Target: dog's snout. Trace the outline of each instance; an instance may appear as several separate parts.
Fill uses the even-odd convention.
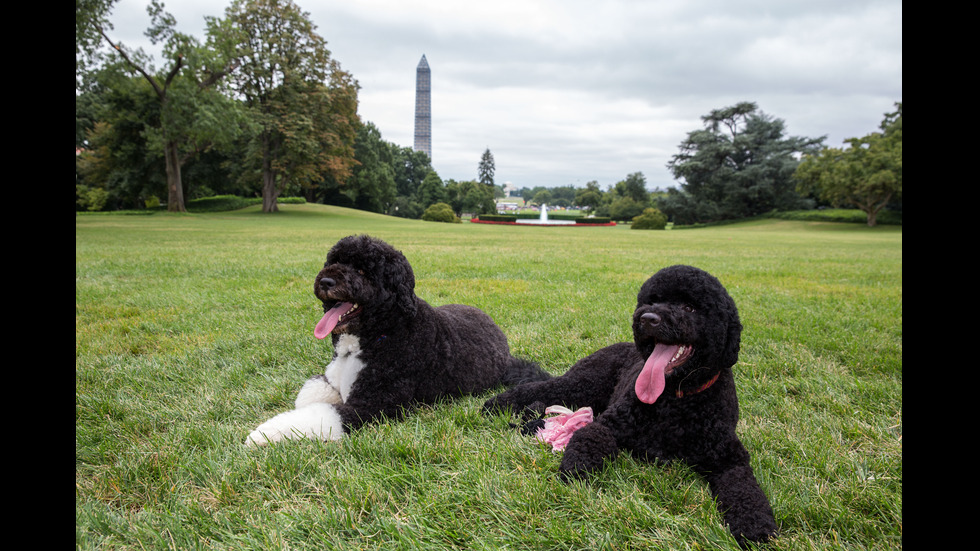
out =
[[[326,290],[330,289],[336,285],[336,281],[333,279],[328,277],[324,277],[319,280],[321,289]]]
[[[641,315],[641,320],[646,324],[650,325],[655,326],[660,324],[662,320],[661,316],[652,312],[648,312]]]

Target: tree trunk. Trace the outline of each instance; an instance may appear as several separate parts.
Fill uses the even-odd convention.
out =
[[[264,213],[271,213],[278,212],[276,177],[276,173],[272,167],[271,154],[271,144],[267,133],[263,138],[262,182],[262,196],[263,198],[262,209]]]
[[[181,167],[178,152],[177,144],[173,141],[166,141],[164,152],[168,193],[168,203],[167,208],[168,212],[186,212],[182,188]]]
[[[278,207],[275,177],[274,173],[271,169],[263,170],[263,212],[268,213],[278,212]]]

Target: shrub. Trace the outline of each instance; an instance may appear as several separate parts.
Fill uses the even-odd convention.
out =
[[[608,217],[592,217],[590,218],[580,217],[575,219],[576,224],[609,224],[612,220]]]
[[[216,196],[188,200],[185,205],[188,211],[201,213],[206,212],[220,212],[240,209],[255,204],[261,204],[261,198],[254,197],[244,198],[233,195],[220,195]]]
[[[663,229],[666,227],[667,217],[656,208],[645,208],[643,213],[633,218],[631,229]]]
[[[160,207],[161,203],[159,197],[152,195],[146,199],[145,198],[144,204],[146,209],[155,209]]]
[[[76,203],[83,208],[89,211],[100,211],[104,209],[109,197],[109,193],[104,189],[96,187],[90,187],[82,185],[76,185]]]
[[[422,220],[427,221],[454,223],[461,223],[461,220],[456,216],[451,207],[451,206],[445,203],[435,203],[426,209],[422,216]]]
[[[186,202],[186,207],[188,211],[197,213],[222,212],[241,209],[253,205],[258,205],[262,204],[262,197],[241,197],[229,194],[193,199]],[[279,197],[276,201],[280,204],[302,204],[306,202],[304,198],[300,197]]]
[[[477,217],[480,221],[491,222],[516,222],[518,216],[514,215],[485,214],[481,214]]]

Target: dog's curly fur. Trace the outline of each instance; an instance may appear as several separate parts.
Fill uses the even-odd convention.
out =
[[[296,437],[333,440],[381,416],[396,418],[415,405],[520,383],[547,379],[551,376],[535,364],[512,356],[504,333],[486,313],[474,307],[462,305],[431,306],[415,294],[415,277],[411,266],[403,254],[386,243],[366,235],[349,236],[334,244],[314,281],[314,292],[326,313],[339,304],[346,313],[329,329],[334,348],[333,360],[324,373],[308,380],[298,394],[295,409],[274,417],[253,431],[246,443],[262,446],[272,441]]]
[[[580,478],[603,467],[604,461],[614,458],[620,449],[629,450],[639,457],[658,461],[683,460],[705,477],[727,524],[738,543],[766,541],[776,533],[776,524],[769,501],[756,480],[749,462],[749,454],[737,436],[738,404],[732,369],[738,358],[742,328],[735,303],[717,278],[698,268],[679,265],[661,269],[641,286],[632,322],[634,342],[610,345],[579,361],[563,376],[517,386],[489,399],[483,407],[487,412],[506,411],[525,414],[525,420],[539,416],[547,405],[558,404],[573,408],[590,406],[597,415],[595,421],[575,432],[566,448],[559,468],[562,478]],[[652,403],[640,398],[637,381],[656,345],[684,345],[689,357],[667,365],[663,391]],[[539,418],[524,425],[525,433],[533,432],[544,423]]]

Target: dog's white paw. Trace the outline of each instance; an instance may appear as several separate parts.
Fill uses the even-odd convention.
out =
[[[343,428],[341,418],[338,411],[332,405],[323,403],[314,403],[309,405],[282,413],[268,420],[251,432],[246,440],[246,445],[250,447],[265,446],[271,443],[289,439],[307,438],[321,441],[340,440],[343,436]]]
[[[341,396],[338,390],[327,379],[324,375],[318,375],[307,380],[299,392],[295,401],[295,408],[298,409],[316,403],[338,404],[342,402]]]

